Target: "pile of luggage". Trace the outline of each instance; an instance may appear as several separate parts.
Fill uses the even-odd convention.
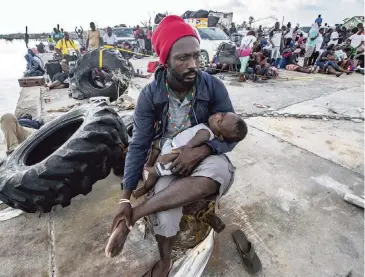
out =
[[[211,11],[200,9],[202,10],[193,11],[187,10],[182,16],[183,19],[198,18],[208,18],[208,27],[217,27],[220,17],[214,16],[209,15]]]

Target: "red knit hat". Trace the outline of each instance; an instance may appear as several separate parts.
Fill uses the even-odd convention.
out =
[[[171,15],[166,17],[162,20],[153,34],[152,39],[152,44],[154,49],[156,53],[159,57],[160,64],[165,65],[168,56],[172,46],[176,41],[183,37],[190,36],[196,37],[200,43],[199,38],[192,27],[185,22],[181,17],[175,15]]]

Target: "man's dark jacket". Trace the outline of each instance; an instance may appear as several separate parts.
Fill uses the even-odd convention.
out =
[[[132,141],[129,146],[126,161],[124,175],[124,189],[135,189],[142,173],[152,142],[163,135],[166,129],[168,122],[167,116],[169,103],[165,84],[166,80],[166,71],[161,68],[156,71],[155,80],[145,87],[141,92],[138,99],[134,114],[134,124]],[[219,79],[215,78],[204,72],[199,71],[197,76],[195,96],[193,100],[193,105],[190,114],[191,125],[194,126],[201,123],[207,123],[210,115],[219,112],[234,112],[227,90],[224,85]],[[232,151],[237,143],[231,143],[223,142],[215,139],[207,144],[212,148],[214,154],[220,154]]]

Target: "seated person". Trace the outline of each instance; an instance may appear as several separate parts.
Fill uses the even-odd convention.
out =
[[[24,75],[25,77],[38,76],[42,76],[45,72],[46,71],[42,68],[40,59],[39,58],[35,56],[34,52],[32,50],[28,49],[28,53],[24,56],[27,62],[27,70]],[[30,52],[34,54],[33,55],[31,54],[30,53]]]
[[[1,128],[4,134],[7,148],[7,155],[9,155],[16,147],[30,136],[34,132],[42,126],[42,122],[37,121],[32,119],[31,115],[21,115],[18,120],[13,114],[7,114],[1,115],[0,122]]]
[[[335,53],[334,46],[333,44],[329,46],[328,46],[326,51],[323,52],[320,56],[316,63],[317,66],[322,69],[324,73],[336,75],[338,77],[340,77],[343,73],[350,74],[351,72],[342,68],[341,67],[337,65],[336,60],[334,55]]]
[[[297,63],[297,57],[294,53],[292,48],[286,48],[285,50],[284,48],[282,55],[286,62],[286,64],[285,69],[291,71],[295,71],[309,74],[312,73],[312,68],[308,69],[301,66]]]
[[[69,74],[69,69],[66,60],[64,60],[66,59],[62,60],[60,64],[62,69],[62,72],[59,72],[54,75],[52,79],[52,83],[48,84],[46,82],[44,86],[50,89],[48,90],[55,89],[69,88],[69,78],[68,80]]]
[[[71,39],[70,38],[68,32],[64,32],[64,38],[58,41],[55,47],[56,52],[61,55],[62,55],[62,57],[68,61],[76,60],[75,56],[79,54],[79,51],[76,43]]]
[[[156,141],[153,145],[148,161],[145,168],[149,173],[148,178],[143,187],[138,189],[133,192],[133,195],[136,199],[145,194],[153,188],[161,176],[173,175],[169,168],[171,163],[180,155],[179,148],[186,146],[192,148],[198,147],[216,138],[222,141],[233,142],[238,142],[243,140],[247,133],[247,127],[244,121],[237,115],[233,113],[217,113],[209,117],[208,126],[204,124],[199,124],[193,127],[187,129],[177,135],[172,139],[166,139],[160,151],[158,145],[162,141]],[[231,118],[225,126],[220,124],[222,116]],[[159,158],[158,156],[161,151],[161,155]]]

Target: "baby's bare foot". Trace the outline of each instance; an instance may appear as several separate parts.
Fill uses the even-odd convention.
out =
[[[107,245],[105,249],[105,255],[110,258],[116,256],[122,252],[126,239],[130,231],[127,226],[125,220],[122,220],[117,226],[113,232],[112,233],[108,241]]]

